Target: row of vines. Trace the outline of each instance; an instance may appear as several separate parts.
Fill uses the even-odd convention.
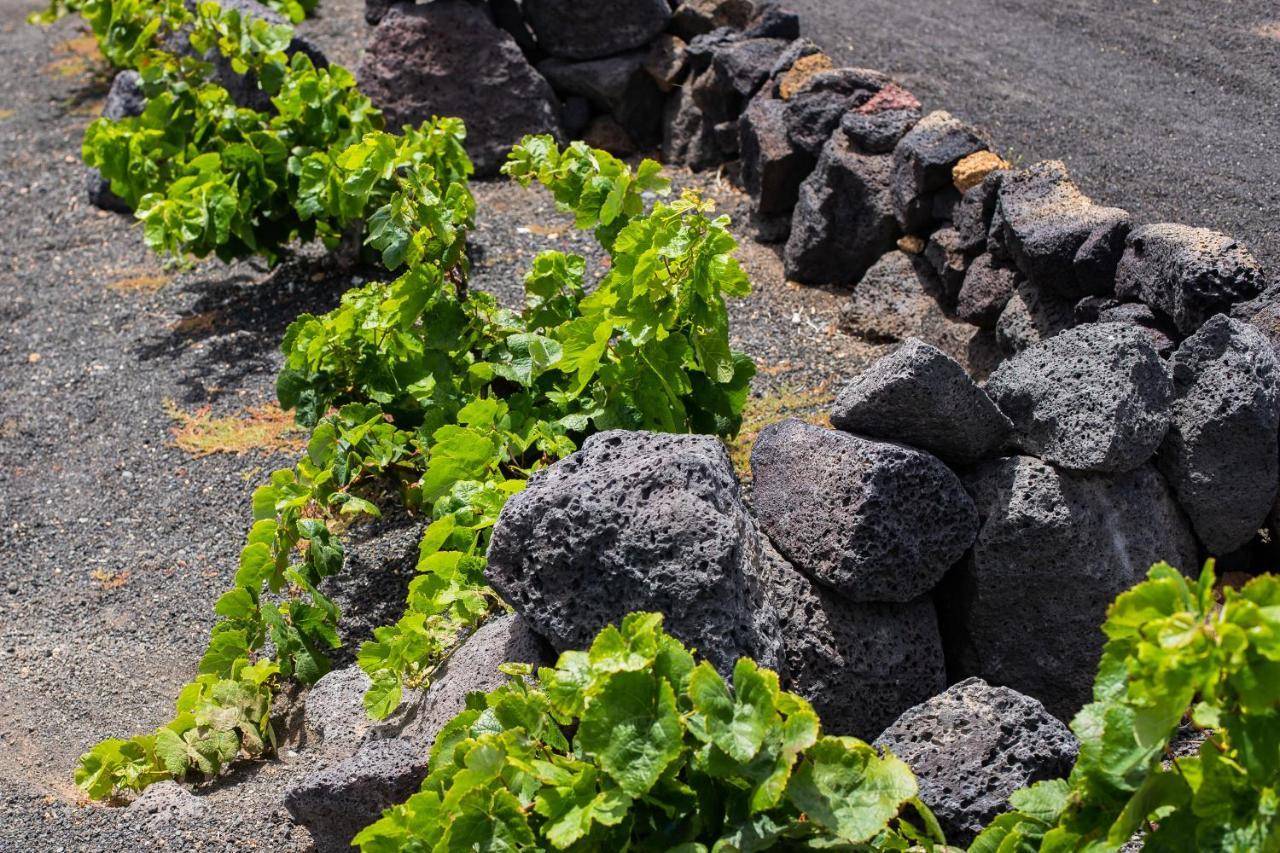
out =
[[[373,683],[364,700],[370,715],[385,719],[482,621],[506,608],[483,580],[488,537],[506,500],[537,470],[566,456],[594,431],[617,428],[734,435],[755,366],[730,348],[725,299],[749,293],[725,219],[694,192],[672,199],[656,162],[632,166],[584,145],[531,136],[513,150],[503,172],[523,185],[540,184],[608,254],[608,273],[589,282],[583,257],[556,252],[540,254],[525,279],[525,306],[514,312],[469,285],[467,242],[476,214],[461,122],[443,117],[393,135],[347,70],[290,51],[293,31],[209,2],[173,0],[58,0],[46,18],[74,10],[85,18],[113,66],[137,70],[148,102],[141,116],[91,124],[82,151],[141,221],[144,240],[158,252],[229,260],[256,254],[276,262],[296,241],[353,242],[398,277],[354,289],[327,315],[298,317],[285,334],[278,398],[311,433],[305,455],[252,494],[253,524],[194,680],[179,693],[174,720],[147,735],[103,741],[83,756],[75,780],[94,799],[162,781],[212,778],[238,759],[271,755],[275,745],[271,706],[285,683],[314,684],[341,645],[339,608],[323,591],[344,564],[343,530],[394,505],[425,519],[419,560],[400,621],[378,628],[356,656]],[[814,710],[749,661],[739,662],[730,684],[662,630],[660,617],[638,613],[539,674],[513,667],[511,684],[479,698],[437,738],[423,790],[356,839],[366,851],[512,849],[600,850],[945,849],[945,842],[904,763],[851,738],[824,737]],[[1280,850],[1280,583],[1264,577],[1218,601],[1211,567],[1196,585],[1165,566],[1113,605],[1095,700],[1074,722],[1083,747],[1073,776],[1025,790],[972,847],[975,851],[1113,850],[1143,831],[1150,849]],[[1197,757],[1172,757],[1168,743],[1185,717],[1209,734]],[[223,86],[226,68],[254,84],[269,104],[245,107]],[[295,23],[312,10],[313,1],[277,0],[275,8]]]

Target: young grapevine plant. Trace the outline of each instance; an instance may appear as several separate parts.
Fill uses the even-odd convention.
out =
[[[753,364],[729,348],[725,297],[746,294],[749,283],[731,253],[737,247],[726,225],[696,193],[646,208],[645,195],[668,192],[657,165],[647,160],[636,169],[580,143],[562,150],[547,138],[533,137],[516,147],[508,171],[519,179],[547,185],[581,228],[593,229],[610,255],[609,271],[591,288],[582,257],[553,252],[540,254],[527,278],[525,306],[517,313],[465,285],[464,228],[451,220],[431,220],[407,237],[402,254],[415,262],[400,278],[351,290],[329,315],[299,317],[286,333],[278,396],[313,433],[306,454],[293,469],[279,471],[254,494],[254,522],[232,589],[216,603],[219,617],[191,694],[201,701],[156,734],[127,741],[108,741],[84,756],[78,780],[94,797],[168,778],[207,777],[236,756],[264,754],[273,742],[268,713],[227,730],[226,698],[248,679],[264,702],[285,677],[310,684],[330,668],[329,653],[340,644],[338,606],[323,593],[323,582],[342,568],[341,530],[357,516],[375,516],[391,499],[428,519],[403,619],[381,628],[359,650],[358,661],[372,679],[365,703],[373,717],[385,717],[397,707],[405,688],[421,688],[466,633],[504,606],[483,579],[488,538],[506,499],[521,489],[532,472],[572,452],[584,435],[617,427],[732,434],[739,426]],[[185,739],[182,753],[158,750],[174,737]]]
[[[1164,563],[1153,567],[1147,581],[1120,596],[1111,608],[1104,629],[1108,639],[1094,688],[1094,701],[1079,713],[1072,724],[1082,746],[1070,779],[1042,782],[1012,797],[1013,811],[996,819],[971,845],[975,853],[1014,851],[1118,851],[1138,832],[1147,851],[1226,851],[1260,853],[1280,851],[1280,578],[1268,574],[1254,579],[1241,589],[1227,589],[1221,602],[1215,599],[1215,572],[1211,562],[1195,583]],[[1169,749],[1173,736],[1185,719],[1205,735],[1195,755],[1177,755]]]
[[[940,827],[917,796],[917,780],[902,761],[853,738],[823,736],[817,715],[804,699],[779,689],[778,675],[742,658],[733,669],[731,688],[713,667],[661,630],[662,616],[642,612],[602,631],[587,652],[570,651],[532,680],[529,666],[504,666],[512,681],[491,693],[469,696],[468,708],[439,732],[432,750],[429,775],[419,792],[359,834],[353,842],[365,852],[494,850],[754,851],[770,849],[931,850],[944,848]]]

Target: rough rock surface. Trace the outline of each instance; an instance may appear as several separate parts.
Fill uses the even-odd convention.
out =
[[[1042,341],[1048,340],[1075,325],[1074,307],[1070,301],[1036,286],[1024,280],[1019,279],[996,323],[996,335],[1000,348],[1007,354],[1012,355]]]
[[[856,148],[867,153],[876,154],[892,152],[897,143],[920,119],[920,111],[916,109],[887,109],[876,111],[869,111],[860,108],[845,113],[840,119],[840,129]]]
[[[731,27],[736,30],[744,30],[755,15],[755,8],[751,0],[683,0],[675,8],[669,27],[670,31],[687,41],[699,35],[710,32],[721,27]]]
[[[988,175],[996,171],[1002,171],[1010,168],[1010,164],[998,155],[988,150],[982,150],[966,156],[956,163],[952,170],[952,179],[956,189],[963,193],[982,183]]]
[[[362,829],[377,819],[383,810],[402,802],[418,790],[427,773],[431,742],[414,739],[393,738],[366,742],[353,756],[306,776],[285,791],[285,806],[296,821],[305,825],[312,835],[318,853],[336,853],[349,850],[351,839]]]
[[[971,129],[945,111],[936,111],[924,116],[899,142],[894,150],[893,197],[897,218],[903,229],[909,233],[925,232],[933,220],[934,196],[940,193],[959,195],[952,182],[952,167],[965,156],[987,147],[986,143]]]
[[[578,451],[532,478],[527,488],[507,502],[492,537],[486,575],[494,587],[556,649],[585,648],[602,628],[639,609],[665,613],[667,630],[727,672],[739,656],[750,656],[768,668],[778,666],[780,646],[776,614],[764,600],[760,579],[760,545],[755,525],[740,498],[739,485],[722,443],[712,437],[613,431],[594,435]]]
[[[1076,737],[1038,701],[1006,687],[993,687],[978,678],[969,678],[906,712],[877,738],[874,745],[891,751],[910,766],[920,782],[920,797],[939,820],[949,844],[966,845],[997,816],[1009,809],[1008,798],[1011,793],[1039,781],[1066,777],[1073,767],[1079,747]]]
[[[762,431],[752,450],[753,499],[761,526],[778,549],[796,568],[855,602],[906,602],[929,592],[974,540],[977,519],[972,502],[955,474],[934,456],[911,447],[868,439],[787,419]]]
[[[854,108],[867,102],[890,81],[883,74],[868,69],[852,68],[840,68],[820,71],[810,76],[788,99],[785,117],[790,137],[795,145],[815,157],[819,155],[845,114]]]
[[[1014,456],[984,463],[966,481],[981,517],[981,528],[969,559],[951,575],[937,596],[947,643],[949,676],[979,676],[992,684],[1006,685],[1041,700],[1058,719],[1068,720],[1089,698],[1104,638],[1099,628],[1114,597],[1144,578],[1151,565],[1164,560],[1187,572],[1197,569],[1197,543],[1164,478],[1149,464],[1119,475],[1071,474],[1032,457]]]
[[[135,800],[126,809],[132,820],[136,821],[144,831],[157,835],[163,835],[172,831],[174,825],[196,821],[209,811],[207,804],[176,781],[166,780],[151,785]]]
[[[1077,254],[1089,240],[1094,246],[1116,242],[1116,234],[1122,235],[1128,227],[1129,215],[1124,210],[1096,205],[1075,186],[1061,161],[1045,161],[1021,170],[1008,172],[1001,182],[998,201],[1004,226],[1003,244],[1022,273],[1032,283],[1073,301],[1090,294],[1111,293],[1114,279],[1105,271],[1105,264],[1074,264]]]
[[[560,133],[560,106],[550,85],[530,66],[512,36],[492,24],[484,8],[464,0],[435,0],[425,5],[392,7],[373,33],[358,73],[361,91],[385,112],[388,129],[419,124],[437,115],[456,116],[465,120],[468,130],[466,145],[480,178],[496,174],[511,146],[527,134]]]
[[[965,191],[953,212],[953,224],[961,238],[961,247],[965,252],[982,252],[986,246],[988,233],[998,198],[1000,185],[1007,171],[997,170],[988,174],[981,183]]]
[[[988,380],[986,390],[1014,425],[1013,446],[1070,470],[1108,472],[1132,470],[1151,458],[1169,427],[1172,388],[1165,368],[1149,339],[1132,325],[1120,323],[1082,325],[1024,350],[1001,365]]]
[[[988,364],[996,360],[994,340],[987,340],[974,326],[950,319],[938,303],[942,295],[932,272],[923,258],[900,251],[893,251],[883,256],[859,281],[840,315],[840,328],[850,334],[873,343],[889,343],[916,337],[939,348],[975,373],[986,373]]]
[[[948,304],[953,304],[965,280],[969,259],[961,247],[961,239],[956,229],[944,227],[934,231],[927,241],[924,256],[933,269],[942,287],[942,291]]]
[[[853,149],[845,134],[833,134],[824,148],[813,173],[802,183],[784,256],[785,273],[789,279],[812,284],[854,283],[885,253],[893,249],[899,229],[893,215],[891,192],[893,161],[888,155],[867,155]]]
[[[786,102],[766,96],[762,93],[753,99],[741,118],[739,125],[741,172],[743,186],[754,200],[756,213],[767,216],[789,213],[796,205],[801,184],[813,169],[816,161],[812,156],[798,148],[789,138],[785,120]]]
[[[1280,366],[1265,336],[1251,325],[1218,314],[1182,343],[1170,362],[1174,394],[1171,426],[1159,452],[1158,462],[1205,547],[1213,554],[1225,554],[1247,543],[1263,525],[1275,499],[1280,471],[1280,444],[1277,432],[1280,421]]]
[[[664,99],[658,84],[645,67],[650,55],[643,49],[604,58],[575,62],[552,57],[537,64],[537,71],[547,79],[558,94],[582,96],[597,107],[610,113],[635,142],[644,145],[654,144],[658,139],[664,106]]]
[[[361,701],[369,679],[356,667],[331,673],[317,683],[305,699],[307,727],[319,738],[324,755],[337,761],[302,778],[286,791],[285,804],[293,818],[308,827],[320,851],[348,849],[351,837],[377,818],[381,810],[404,800],[425,778],[430,747],[441,728],[464,709],[467,693],[492,691],[507,680],[497,667],[508,662],[548,665],[554,661],[549,647],[518,616],[508,615],[489,621],[463,643],[436,674],[429,690],[408,695],[399,709],[383,723],[371,723]]]
[[[1007,304],[1016,291],[1019,278],[1016,270],[997,261],[988,253],[984,253],[973,260],[966,271],[962,285],[957,296],[956,315],[961,320],[986,329],[994,329]]]
[[[1183,335],[1189,335],[1215,314],[1229,311],[1233,304],[1252,299],[1263,291],[1265,283],[1259,264],[1247,249],[1230,237],[1210,230],[1173,224],[1155,224],[1134,229],[1130,233],[1116,273],[1116,294],[1122,298],[1141,300],[1169,316]]]
[[[833,427],[867,437],[900,442],[929,452],[948,462],[967,466],[998,452],[1013,426],[958,362],[927,343],[911,337],[889,355],[884,356],[846,386],[837,397],[830,414]]]
[[[552,55],[568,59],[593,59],[645,46],[666,28],[672,13],[666,0],[592,0],[589,10],[578,0],[522,0],[525,14],[541,47]]]
[[[905,603],[855,603],[817,584],[785,562],[766,542],[771,557],[768,589],[782,623],[789,689],[809,700],[821,716],[824,732],[871,739],[905,709],[938,693],[945,685],[945,663],[936,612],[928,597]]]

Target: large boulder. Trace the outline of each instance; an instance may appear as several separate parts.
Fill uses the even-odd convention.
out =
[[[559,104],[549,83],[531,67],[513,38],[491,22],[484,8],[467,0],[434,0],[429,4],[393,7],[374,30],[358,72],[361,90],[384,112],[389,129],[418,124],[439,115],[460,117],[468,124],[466,147],[480,177],[496,175],[511,147],[527,134],[560,134]]]
[[[753,499],[761,526],[778,550],[801,571],[851,600],[862,602],[908,602],[930,591],[973,542],[977,521],[975,510],[959,479],[937,457],[904,445],[868,439],[790,419],[764,429],[752,449]]]
[[[1169,427],[1172,387],[1165,368],[1148,337],[1132,325],[1120,323],[1082,325],[1024,350],[1001,365],[988,380],[986,390],[1014,425],[1013,446],[1070,470],[1108,472],[1132,470],[1151,458]]]
[[[1143,579],[1152,564],[1165,560],[1186,572],[1196,568],[1197,544],[1163,477],[1150,464],[1117,475],[1071,474],[1032,457],[1018,456],[984,462],[966,482],[975,500],[982,525],[969,559],[948,580],[937,596],[947,642],[950,677],[979,676],[993,684],[1008,686],[1039,699],[1058,719],[1069,720],[1089,698],[1104,639],[1101,629],[1108,606],[1117,595]]]
[[[778,667],[780,646],[776,613],[764,600],[760,579],[762,557],[757,529],[741,499],[739,485],[723,445],[714,437],[614,431],[591,436],[579,451],[532,477],[526,489],[506,503],[492,538],[486,575],[497,592],[558,650],[586,647],[601,629],[637,609],[665,613],[667,630],[727,672],[741,655],[754,658],[763,666]]]
[[[868,155],[854,149],[844,134],[836,133],[827,142],[812,173],[801,185],[784,256],[785,273],[789,279],[809,284],[848,284],[857,281],[885,253],[892,250],[899,232],[894,215],[891,195],[893,160],[889,155]]]
[[[786,102],[760,94],[752,100],[739,122],[739,134],[742,184],[755,203],[755,212],[765,217],[789,213],[796,204],[801,184],[811,172],[816,162],[815,158],[796,146],[789,137],[785,120]]]
[[[946,679],[944,654],[935,608],[927,597],[904,603],[855,603],[811,580],[773,553],[767,589],[781,620],[788,678],[786,687],[810,701],[821,717],[824,731],[837,735],[852,735],[869,741],[904,710],[944,689]]]
[[[285,791],[285,805],[294,819],[308,828],[320,852],[347,850],[354,835],[377,818],[383,810],[401,802],[416,791],[426,775],[430,749],[439,731],[464,708],[468,693],[492,691],[508,680],[498,667],[507,662],[549,666],[555,659],[550,649],[518,616],[508,615],[490,620],[473,634],[435,671],[430,688],[410,694],[398,710],[382,724],[370,721],[363,705],[363,694],[370,681],[357,667],[336,671],[322,678],[305,697],[305,719],[320,753],[328,763],[294,783]]]
[[[893,198],[897,218],[903,230],[915,234],[927,232],[934,219],[936,195],[949,195],[959,199],[959,194],[952,182],[952,170],[956,163],[968,155],[987,148],[987,143],[973,130],[945,111],[935,111],[923,117],[902,138],[894,149]]]
[[[1280,364],[1263,334],[1250,325],[1218,314],[1183,342],[1170,360],[1174,394],[1170,429],[1160,449],[1158,461],[1205,547],[1214,554],[1226,554],[1247,543],[1263,525],[1275,499],[1280,472]]]
[[[912,338],[881,359],[848,384],[838,396],[831,410],[831,425],[848,432],[888,441],[898,441],[929,452],[949,462],[966,467],[996,453],[1009,435],[1012,425],[960,364],[928,343]]]
[[[932,810],[950,844],[966,845],[997,816],[1009,809],[1008,798],[1012,793],[1040,781],[1067,777],[1073,766],[1080,746],[1073,733],[1038,701],[1006,687],[992,687],[980,679],[970,677],[905,713],[876,739],[875,746],[890,751],[909,765],[919,781],[921,800]]]
[[[1215,314],[1229,311],[1234,304],[1252,299],[1263,291],[1266,283],[1258,262],[1246,248],[1228,236],[1210,230],[1174,224],[1153,224],[1130,231],[1116,274],[1116,294],[1125,299],[1139,299],[1169,316],[1183,336],[1191,334]]]
[[[664,98],[658,84],[646,68],[650,54],[643,49],[604,58],[577,62],[552,57],[539,63],[536,68],[551,84],[558,94],[583,96],[598,108],[611,114],[637,144],[652,145],[658,139],[664,106]]]
[[[1073,301],[1090,294],[1109,293],[1113,291],[1116,256],[1108,255],[1107,248],[1120,245],[1129,226],[1129,214],[1124,210],[1096,205],[1075,186],[1061,161],[1045,161],[1021,170],[1008,172],[1001,181],[998,201],[1004,227],[1003,244],[1022,273],[1032,283]],[[1084,247],[1085,261],[1077,267],[1075,260]],[[1110,256],[1110,270],[1105,262]]]
[[[671,10],[666,0],[592,0],[588,8],[579,0],[523,0],[523,8],[540,47],[552,55],[568,59],[594,59],[645,46],[665,29],[671,17]]]

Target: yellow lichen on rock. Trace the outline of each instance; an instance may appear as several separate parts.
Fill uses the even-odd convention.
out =
[[[964,192],[982,182],[988,174],[994,171],[1009,168],[1010,164],[998,155],[988,150],[982,150],[969,155],[960,160],[952,169],[953,183],[959,191]]]
[[[779,83],[779,95],[784,100],[789,100],[816,74],[834,68],[833,62],[826,54],[817,53],[799,58],[783,76]]]

